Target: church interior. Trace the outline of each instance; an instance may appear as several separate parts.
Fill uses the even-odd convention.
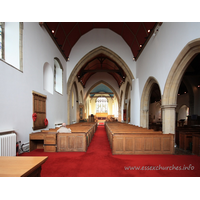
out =
[[[80,177],[200,177],[200,171],[200,46],[200,22],[64,22],[60,22],[0,22],[0,91],[1,95],[0,106],[1,113],[0,118],[0,142],[1,146],[0,157],[1,161],[0,168],[0,177],[6,176]],[[148,170],[138,173],[130,167],[134,165],[148,167],[180,165],[184,168],[189,166],[190,169],[180,171]],[[13,156],[12,167],[18,167],[16,158],[25,166],[33,162],[37,163],[29,171],[22,174],[20,165],[19,173],[15,170],[7,173],[3,164],[8,162]],[[57,132],[63,124],[72,132],[64,133]]]

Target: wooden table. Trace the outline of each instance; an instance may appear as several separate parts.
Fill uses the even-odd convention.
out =
[[[0,177],[27,177],[27,176],[31,177],[40,176],[41,169],[41,165],[46,161],[48,157],[47,156],[43,157],[42,156],[38,157],[33,157],[21,156],[23,157],[17,156],[14,157],[10,156],[3,156],[1,157],[0,158]]]

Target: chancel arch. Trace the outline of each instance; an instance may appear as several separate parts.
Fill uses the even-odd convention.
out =
[[[191,62],[195,57],[196,55],[200,53],[200,40],[199,38],[190,42],[185,46],[176,59],[169,73],[165,86],[163,94],[162,102],[162,106],[163,126],[163,133],[171,133],[175,134],[175,133],[176,111],[175,111],[177,104],[177,96],[180,84],[183,76],[186,70]]]
[[[126,78],[130,83],[132,79],[134,79],[133,75],[127,64],[114,52],[107,48],[102,46],[101,46],[94,49],[87,54],[82,58],[80,60],[76,65],[72,71],[69,77],[67,85],[67,95],[69,96],[71,92],[72,84],[81,68],[84,66],[94,58],[94,57],[99,55],[102,54],[115,63],[123,70],[126,75],[125,79]],[[68,124],[70,121],[70,114],[69,110],[67,111],[68,117]],[[68,100],[67,104],[69,107],[69,97]],[[88,94],[86,94],[84,98],[84,99],[86,98]],[[119,99],[118,96],[118,95],[115,96]],[[119,102],[119,100],[117,101]]]
[[[92,108],[89,112],[88,114],[96,114],[96,106],[94,106],[94,102],[97,105],[95,102],[97,102],[97,98],[100,97],[105,97],[107,100],[108,105],[107,114],[110,115],[114,115],[116,118],[118,115],[118,111],[119,99],[118,94],[114,88],[108,83],[105,81],[101,80],[91,86],[84,97],[85,107],[89,106],[88,105],[88,99],[90,99],[90,101]],[[118,109],[113,109],[114,107]]]
[[[117,99],[117,100],[119,104],[119,98],[117,93],[115,89],[108,83],[102,80],[100,81],[99,81],[92,86],[90,88],[84,97],[84,102],[88,96],[93,89],[97,86],[101,84],[103,84],[109,88],[111,89],[109,90],[112,90],[114,94],[114,95]]]

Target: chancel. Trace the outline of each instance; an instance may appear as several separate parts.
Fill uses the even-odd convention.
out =
[[[16,173],[16,176],[24,175],[48,177],[102,177],[166,176],[193,177],[200,176],[199,168],[200,164],[200,106],[199,102],[200,94],[200,23],[176,22],[0,22],[0,90],[1,94],[0,107],[1,112],[0,119],[0,141],[1,147],[0,156],[15,156],[22,159],[41,156],[45,157],[38,172],[31,173]],[[163,174],[162,167],[172,165],[187,167],[195,170],[169,170]],[[157,167],[161,170],[147,170],[142,173],[129,167],[135,165],[136,161],[138,166]],[[0,176],[12,176],[12,173],[4,171],[0,164]],[[60,131],[62,128],[69,131]]]

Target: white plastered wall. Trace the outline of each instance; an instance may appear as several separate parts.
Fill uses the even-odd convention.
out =
[[[200,34],[200,23],[189,23],[183,22],[179,23],[171,22],[164,22],[160,28],[156,36],[152,36],[144,50],[137,61],[137,78],[139,78],[140,86],[139,84],[140,97],[141,99],[143,88],[147,80],[151,76],[153,77],[158,81],[162,96],[165,84],[165,83],[170,70],[178,55],[188,42],[200,37],[199,32]]]
[[[32,117],[33,111],[32,90],[47,96],[46,105],[46,116],[49,122],[48,128],[55,127],[55,123],[59,123],[67,120],[67,113],[62,111],[67,110],[66,95],[66,86],[64,83],[63,95],[59,94],[53,90],[53,94],[49,93],[43,89],[43,67],[45,63],[49,63],[53,72],[54,61],[54,57],[58,57],[64,69],[64,82],[66,82],[66,62],[47,32],[44,28],[40,27],[39,23],[24,23],[23,36],[23,73],[8,64],[0,60],[0,87],[1,99],[0,108],[1,112],[0,119],[0,131],[9,130],[15,130],[17,133],[17,141],[24,143],[29,142],[29,135],[32,131],[33,124]],[[54,87],[52,83],[52,88]]]

